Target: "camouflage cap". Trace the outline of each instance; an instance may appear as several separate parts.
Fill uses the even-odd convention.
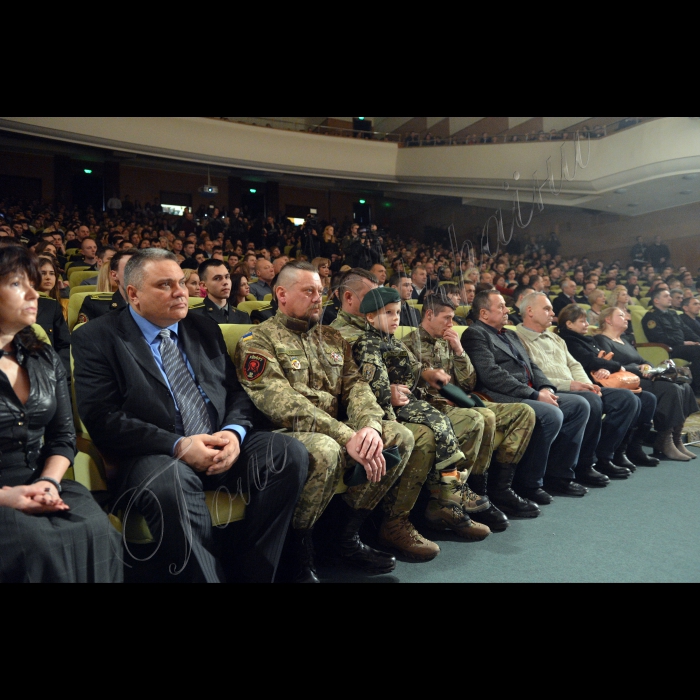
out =
[[[401,302],[401,298],[398,291],[393,288],[381,287],[368,292],[363,301],[360,310],[361,314],[373,313],[387,306],[388,304]]]

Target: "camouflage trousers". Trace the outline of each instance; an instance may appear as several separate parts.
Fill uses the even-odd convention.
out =
[[[403,426],[412,432],[415,442],[415,446],[408,463],[401,476],[387,495],[382,504],[385,515],[391,520],[408,518],[416,503],[423,487],[432,471],[435,462],[436,448],[434,432],[426,426],[414,424],[403,424]]]
[[[309,530],[314,527],[338,490],[344,475],[346,466],[346,453],[337,442],[328,436],[316,433],[299,433],[295,432],[291,435],[304,444],[310,454],[309,474],[294,515],[292,526],[295,530]],[[343,497],[347,504],[355,510],[374,510],[401,475],[406,467],[416,442],[410,430],[396,422],[384,422],[382,435],[385,449],[398,447],[402,460],[398,467],[388,472],[379,484],[369,483],[349,489]]]
[[[501,404],[487,403],[486,408],[466,409],[447,407],[444,412],[449,417],[460,440],[460,445],[467,458],[470,472],[477,475],[484,475],[488,471],[495,450],[496,460],[502,464],[518,464],[522,459],[530,443],[535,426],[536,418],[534,410],[525,404]],[[498,432],[505,436],[497,449],[495,445]]]
[[[397,419],[402,423],[423,425],[431,429],[435,436],[436,454],[435,458],[437,470],[442,471],[449,468],[457,468],[458,464],[463,462],[465,456],[460,448],[460,444],[449,417],[426,401],[412,400],[410,404],[404,407],[395,408]]]

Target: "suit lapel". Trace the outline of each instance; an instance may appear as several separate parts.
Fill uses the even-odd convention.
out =
[[[167,385],[157,365],[150,348],[141,331],[131,316],[130,312],[127,307],[121,314],[119,320],[122,341],[129,352],[140,365],[159,382],[167,388]]]

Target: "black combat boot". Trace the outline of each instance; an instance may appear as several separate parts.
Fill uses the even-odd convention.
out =
[[[634,474],[637,470],[637,464],[629,459],[628,453],[628,447],[631,441],[632,436],[636,429],[632,429],[627,435],[620,446],[619,446],[614,455],[612,462],[615,466],[627,469]]]
[[[320,584],[316,571],[313,541],[313,530],[294,530],[292,534],[293,535],[296,563],[296,569],[293,580],[294,584]]]
[[[520,497],[512,490],[512,486],[516,471],[516,465],[503,465],[494,461],[490,469],[489,482],[489,495],[491,502],[509,517],[532,519],[539,517],[542,513],[535,503]]]
[[[354,510],[343,502],[343,522],[338,535],[337,550],[343,562],[358,568],[370,575],[385,575],[393,572],[396,567],[396,558],[390,555],[370,548],[361,541],[359,531],[372,512],[367,510]]]
[[[652,424],[645,424],[632,432],[631,439],[627,451],[628,458],[638,467],[658,467],[660,464],[660,460],[647,454],[643,449],[646,441],[648,439],[652,429]]]
[[[490,528],[492,532],[500,533],[506,531],[510,524],[507,516],[491,503],[490,508],[482,512],[469,514],[472,520]],[[481,475],[470,475],[468,482],[469,487],[478,495],[484,497],[488,497],[488,473]]]

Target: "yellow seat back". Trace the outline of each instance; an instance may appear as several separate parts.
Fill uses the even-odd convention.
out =
[[[254,311],[265,309],[270,307],[270,302],[260,301],[247,301],[242,303],[238,305],[238,310],[249,315]]]
[[[70,331],[72,332],[76,325],[84,302],[87,297],[95,292],[84,292],[80,291],[72,294],[69,302],[68,313],[68,326]]]
[[[97,285],[81,285],[79,286],[75,286],[70,289],[70,298],[75,294],[84,293],[97,293]]]
[[[242,337],[256,326],[250,325],[240,325],[228,324],[219,326],[224,337],[229,355],[233,361],[237,345]]]
[[[70,287],[73,288],[81,285],[84,280],[95,278],[99,276],[99,272],[90,270],[85,271],[83,270],[71,269],[68,274]]]

